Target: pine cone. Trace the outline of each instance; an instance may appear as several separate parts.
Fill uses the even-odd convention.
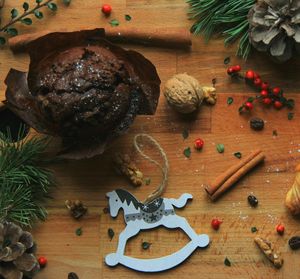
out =
[[[8,222],[0,223],[0,279],[21,279],[25,276],[31,278],[33,277],[36,272],[40,269],[39,263],[31,251],[34,245],[32,236],[29,232],[23,231],[18,225]]]
[[[288,60],[296,53],[300,53],[300,0],[262,0],[257,2],[249,12],[248,18],[250,26],[249,33],[249,38],[252,45],[259,51],[267,52],[279,62],[284,62]]]

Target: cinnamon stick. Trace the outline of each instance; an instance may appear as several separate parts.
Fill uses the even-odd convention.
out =
[[[260,150],[255,150],[246,157],[242,159],[236,164],[231,167],[226,171],[218,176],[211,184],[206,186],[205,189],[209,195],[213,195],[213,194],[218,188],[222,186],[222,185],[225,181],[242,167],[246,165],[248,163],[262,151]]]
[[[153,46],[173,48],[188,48],[192,45],[191,36],[190,32],[186,29],[179,29],[155,28],[150,30],[146,30],[139,28],[119,28],[115,27],[105,29],[106,38],[112,42],[121,43],[127,43],[140,44],[148,46]],[[44,30],[44,31],[16,36],[9,39],[9,46],[13,52],[26,52],[28,44],[37,39],[54,31]]]
[[[266,155],[262,152],[257,150],[245,158],[243,162],[239,162],[241,163],[235,165],[228,170],[226,171],[215,180],[221,184],[214,184],[214,191],[212,191],[212,188],[206,187],[207,189],[206,190],[209,195],[210,199],[214,201],[218,198],[226,191],[230,188],[241,178],[257,165],[264,160],[265,156]],[[233,172],[231,171],[236,170]],[[237,167],[240,166],[239,168]],[[210,190],[209,192],[207,191]]]

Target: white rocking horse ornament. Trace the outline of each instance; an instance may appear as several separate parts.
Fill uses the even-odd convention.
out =
[[[123,208],[126,226],[124,230],[120,233],[117,251],[106,256],[105,261],[107,265],[114,266],[120,263],[125,266],[138,271],[147,272],[157,272],[166,270],[177,266],[190,256],[197,247],[205,248],[209,243],[209,237],[205,234],[197,235],[185,218],[175,214],[174,207],[179,208],[184,207],[189,199],[192,199],[192,195],[185,193],[178,199],[158,198],[149,203],[144,204],[140,202],[131,194],[124,190],[119,189],[108,193],[110,214],[112,217],[116,217],[120,209]],[[189,237],[191,241],[178,251],[170,255],[158,258],[150,259],[141,259],[125,256],[124,253],[127,240],[136,235],[142,230],[146,230],[154,228],[159,226],[163,226],[170,229],[181,228]]]

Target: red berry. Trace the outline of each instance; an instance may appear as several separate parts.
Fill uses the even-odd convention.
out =
[[[220,219],[215,218],[213,220],[212,218],[211,224],[212,228],[216,230],[218,230],[222,222],[223,221],[218,220]]]
[[[241,66],[240,65],[236,65],[232,67],[235,72],[237,72],[241,71]]]
[[[262,80],[259,78],[255,78],[254,81],[254,85],[258,87],[260,87],[262,83]]]
[[[252,110],[253,108],[253,104],[250,102],[246,102],[245,104],[245,108],[248,110]]]
[[[195,149],[200,150],[202,149],[204,145],[204,141],[200,138],[199,138],[195,140],[194,145]]]
[[[275,87],[275,89],[274,87],[272,91],[274,95],[278,95],[281,91],[281,88],[277,87]]]
[[[232,75],[235,71],[233,67],[229,67],[227,70],[228,75]]]
[[[47,265],[47,259],[44,257],[39,257],[38,260],[40,267],[43,268]]]
[[[273,102],[272,101],[271,98],[264,98],[263,101],[264,104],[269,105]]]
[[[274,103],[274,107],[278,109],[282,108],[283,104],[279,101],[275,101]]]
[[[251,80],[255,79],[254,78],[254,73],[255,75],[254,71],[250,70],[248,70],[245,75],[245,78]]]
[[[112,10],[112,7],[108,4],[103,4],[102,9],[103,14],[107,15],[107,16],[111,14]]]
[[[261,90],[261,93],[260,93],[263,98],[264,96],[264,98],[268,96],[268,91],[266,90]]]
[[[266,82],[262,82],[261,87],[261,89],[266,90],[269,88],[269,84]]]
[[[276,226],[276,230],[278,234],[283,235],[285,228],[283,225],[280,224]]]
[[[260,80],[260,75],[255,72],[254,73],[254,79],[258,79],[259,78]]]

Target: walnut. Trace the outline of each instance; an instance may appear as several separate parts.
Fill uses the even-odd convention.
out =
[[[261,250],[266,256],[274,265],[277,268],[281,268],[283,264],[283,260],[278,252],[274,251],[274,249],[273,244],[269,241],[259,237],[256,237],[254,240],[255,242]]]
[[[134,186],[141,186],[143,183],[143,174],[136,166],[134,162],[133,162],[128,154],[124,154],[116,153],[114,157],[114,164],[117,171],[122,174],[126,176],[131,182]]]
[[[185,73],[181,74],[177,74],[167,81],[164,90],[164,94],[166,98],[169,105],[177,111],[184,114],[191,113],[197,110],[204,100],[209,104],[214,105],[216,102],[216,91],[214,87],[204,87],[200,86],[198,80],[191,76]]]
[[[79,219],[84,216],[87,212],[87,207],[83,205],[83,203],[81,201],[77,200],[73,201],[69,200],[67,200],[66,199],[65,204],[67,208],[70,212],[73,218],[74,217],[75,219]]]

